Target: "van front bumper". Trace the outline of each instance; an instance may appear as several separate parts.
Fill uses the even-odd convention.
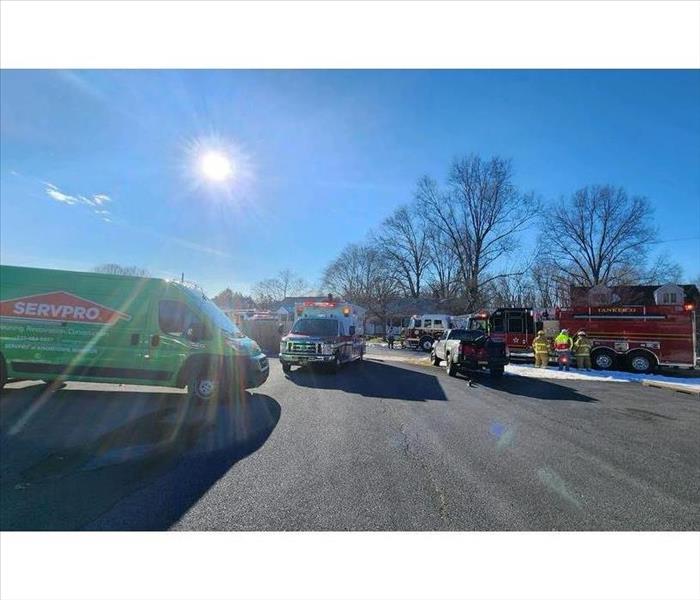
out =
[[[269,362],[267,358],[263,353],[258,355],[247,357],[238,357],[235,366],[239,381],[243,382],[242,387],[246,389],[260,386],[269,378]]]

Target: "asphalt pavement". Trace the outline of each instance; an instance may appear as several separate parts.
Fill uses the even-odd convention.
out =
[[[58,391],[36,382],[10,383],[0,397],[0,527],[4,530],[595,530],[697,530],[700,526],[700,402],[694,396],[627,383],[538,380],[509,375],[497,381],[484,374],[473,379],[449,378],[442,368],[394,361],[386,351],[371,360],[346,366],[336,375],[302,369],[285,376],[277,360],[271,359],[271,379],[237,401],[217,405],[190,406],[183,391],[144,387],[71,383]]]

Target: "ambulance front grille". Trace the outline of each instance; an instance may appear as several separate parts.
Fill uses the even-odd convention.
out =
[[[315,354],[320,353],[320,344],[307,342],[288,342],[288,351],[292,353],[303,354]]]

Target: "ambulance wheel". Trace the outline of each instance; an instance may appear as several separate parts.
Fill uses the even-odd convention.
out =
[[[615,354],[611,350],[602,349],[592,352],[592,364],[595,369],[600,370],[610,370],[614,369],[616,360]]]
[[[216,400],[220,397],[222,390],[222,383],[221,376],[214,367],[206,367],[192,374],[188,382],[188,392],[191,399],[202,401],[209,401]]]
[[[433,345],[434,341],[431,337],[425,337],[421,339],[419,344],[421,349],[426,352],[428,352],[432,350]]]
[[[334,374],[337,373],[341,365],[339,356],[337,354],[334,359],[329,365],[329,371]]]
[[[291,366],[289,363],[282,361],[281,362],[282,369],[284,373],[290,373],[291,371]]]
[[[439,366],[440,362],[440,360],[435,353],[434,350],[431,353],[431,359],[433,366]]]
[[[7,371],[6,369],[4,357],[0,354],[0,390],[3,388],[7,381]]]
[[[648,353],[643,351],[636,351],[628,355],[628,366],[631,371],[637,373],[650,373],[654,371],[656,367],[656,359]]]
[[[448,376],[455,377],[457,372],[457,368],[456,366],[452,361],[449,354],[447,354],[445,359],[446,365],[445,369]]]

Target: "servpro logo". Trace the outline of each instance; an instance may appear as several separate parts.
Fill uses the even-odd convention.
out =
[[[5,317],[24,319],[103,324],[110,324],[115,322],[119,319],[130,320],[130,315],[63,291],[60,291],[0,301],[0,316]]]

